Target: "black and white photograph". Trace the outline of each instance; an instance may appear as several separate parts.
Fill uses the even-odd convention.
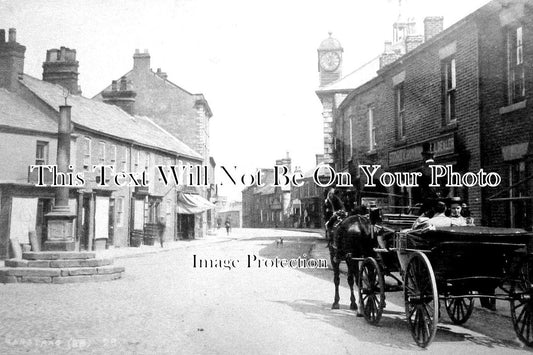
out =
[[[533,0],[270,0],[0,0],[0,354],[457,354],[531,354],[533,350]]]

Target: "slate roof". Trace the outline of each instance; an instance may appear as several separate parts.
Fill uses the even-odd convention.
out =
[[[335,92],[346,90],[344,91],[350,91],[357,88],[378,76],[376,72],[380,69],[379,66],[379,55],[371,60],[355,70],[348,74],[344,76],[338,80],[316,90],[318,92],[336,91]]]
[[[57,134],[58,130],[57,122],[36,108],[32,106],[18,95],[3,88],[0,88],[0,102],[2,103],[0,106],[0,126],[6,126],[47,133]]]
[[[176,153],[180,155],[201,160],[201,156],[189,147],[156,124],[150,118],[139,116],[132,116],[116,106],[93,100],[77,95],[69,95],[67,101],[71,108],[71,119],[75,125],[112,136],[122,140],[132,141],[144,146]],[[64,90],[61,86],[43,81],[24,74],[20,82],[53,109],[59,113],[59,106],[65,105]]]

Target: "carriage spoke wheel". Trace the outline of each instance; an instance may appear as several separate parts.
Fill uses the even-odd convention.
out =
[[[375,325],[379,322],[382,315],[385,302],[384,278],[380,267],[376,259],[369,257],[364,260],[360,269],[358,281],[358,286],[359,298],[361,303],[363,314],[367,322]]]
[[[439,301],[435,277],[430,263],[426,255],[417,251],[412,254],[410,258],[406,269],[404,283],[404,292],[406,316],[410,327],[411,333],[418,346],[425,347],[431,343],[435,336],[437,328],[438,319]]]
[[[472,313],[474,306],[474,299],[470,297],[466,298],[446,298],[445,303],[446,309],[449,316],[453,323],[459,325],[464,323],[468,320]]]
[[[517,280],[511,284],[511,315],[514,328],[516,333],[520,340],[528,346],[533,346],[533,260],[530,255],[522,260],[519,267]]]

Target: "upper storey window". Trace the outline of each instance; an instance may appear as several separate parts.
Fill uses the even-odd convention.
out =
[[[508,88],[507,92],[508,96],[508,104],[516,103],[525,99],[525,73],[523,59],[523,27],[520,26],[509,28],[507,35],[507,78]]]

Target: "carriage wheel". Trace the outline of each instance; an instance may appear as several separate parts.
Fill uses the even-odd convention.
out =
[[[360,271],[358,281],[358,290],[364,316],[367,322],[375,325],[380,321],[385,303],[384,278],[378,263],[374,258],[368,257],[363,262]]]
[[[524,342],[528,346],[533,346],[533,261],[530,255],[521,262],[518,275],[518,280],[512,283],[510,294],[512,299],[510,303],[511,307],[511,315],[514,328],[516,333],[520,340]]]
[[[426,255],[417,251],[412,254],[410,258],[405,272],[404,289],[405,306],[407,318],[413,338],[419,347],[426,347],[431,343],[435,336],[437,328],[439,305],[439,301],[435,277],[430,263]]]
[[[464,323],[468,320],[472,313],[474,306],[474,299],[470,297],[466,298],[446,298],[445,303],[446,309],[449,316],[453,323],[459,325]]]

